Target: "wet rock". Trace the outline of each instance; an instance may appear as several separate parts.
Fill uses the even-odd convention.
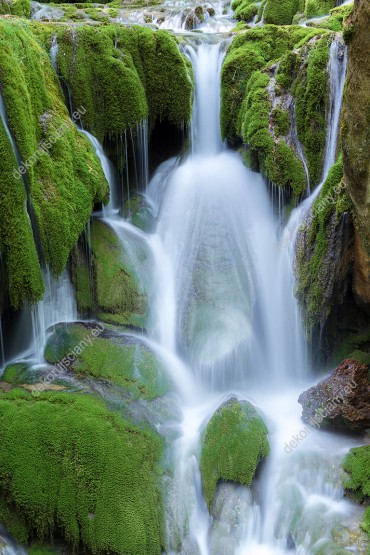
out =
[[[101,324],[88,326],[80,323],[58,326],[46,344],[44,356],[48,362],[55,365],[54,373],[57,378],[64,372],[72,371],[81,379],[89,377],[114,384],[127,391],[130,398],[152,400],[163,395],[170,390],[171,383],[165,370],[157,360],[152,352],[140,339],[105,329]]]
[[[132,224],[146,232],[152,231],[154,227],[155,223],[152,211],[150,206],[143,195],[137,194],[132,197],[125,202],[123,212],[123,217],[129,220]]]
[[[360,363],[354,359],[345,359],[331,374],[316,385],[305,391],[300,395],[298,401],[303,406],[302,419],[312,425],[323,428],[327,427],[357,431],[363,430],[370,426],[369,379],[369,365]]]
[[[258,465],[269,453],[269,444],[267,438],[268,431],[264,422],[250,402],[246,401],[240,401],[233,396],[215,412],[208,424],[202,439],[202,447],[200,465],[203,490],[208,507],[211,508],[214,501],[218,480],[231,481],[247,486],[251,485]]]

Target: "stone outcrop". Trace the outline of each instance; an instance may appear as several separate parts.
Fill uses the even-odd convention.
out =
[[[370,149],[370,44],[368,38],[370,23],[370,3],[366,0],[355,0],[353,13],[347,23],[345,34],[348,45],[348,55],[347,80],[343,103],[342,146],[343,150],[344,172],[347,187],[355,208],[355,223],[357,231],[356,244],[356,257],[354,271],[354,287],[356,295],[361,304],[370,307],[370,163],[369,155]]]
[[[303,392],[298,399],[303,408],[302,419],[314,426],[359,431],[370,426],[370,412],[369,391],[370,387],[369,372],[369,366],[352,359],[345,359],[329,376],[322,380],[318,384]]]

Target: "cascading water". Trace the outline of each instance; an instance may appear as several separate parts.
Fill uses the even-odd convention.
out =
[[[158,220],[155,234],[147,234],[117,218],[105,219],[115,230],[136,268],[139,280],[151,299],[147,343],[167,364],[179,388],[179,404],[183,417],[171,456],[174,467],[173,477],[165,482],[167,553],[203,555],[283,555],[294,551],[300,555],[312,555],[321,542],[332,541],[331,531],[355,510],[344,500],[335,476],[330,477],[330,469],[338,469],[340,455],[352,442],[346,438],[334,438],[327,434],[313,431],[296,453],[288,454],[283,447],[294,433],[299,433],[303,426],[296,400],[307,378],[307,364],[299,310],[293,294],[294,280],[288,251],[282,254],[277,238],[279,225],[274,216],[264,182],[260,175],[247,170],[236,154],[226,150],[221,141],[219,129],[219,92],[223,45],[203,43],[186,47],[194,67],[196,89],[192,128],[192,154],[180,166],[173,159],[161,165],[148,187],[147,198]],[[224,493],[221,522],[210,518],[202,494],[199,458],[201,433],[212,414],[231,395],[250,400],[263,412],[270,428],[271,455],[252,494],[247,488],[230,486]],[[341,94],[332,96],[328,119],[330,126],[326,156],[334,157],[340,107],[336,103]],[[332,45],[329,68],[331,83],[340,76],[342,85],[344,66]],[[146,249],[150,263],[143,269],[139,249]],[[231,514],[238,514],[239,525],[231,524]],[[330,455],[325,447],[329,442],[332,446]]]
[[[66,269],[59,278],[55,278],[47,267],[43,272],[43,278],[45,286],[45,290],[43,298],[32,310],[32,319],[33,337],[30,355],[38,361],[43,361],[43,350],[46,343],[47,335],[52,329],[53,326],[60,323],[72,322],[77,320],[77,309],[74,290]]]

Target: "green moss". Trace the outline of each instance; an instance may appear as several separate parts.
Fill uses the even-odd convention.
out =
[[[301,195],[306,186],[306,176],[302,162],[291,147],[279,138],[289,132],[290,118],[288,113],[280,108],[273,108],[267,88],[274,69],[277,64],[275,94],[277,98],[286,92],[291,92],[299,98],[300,138],[305,147],[311,172],[311,178],[315,178],[321,171],[325,138],[327,83],[326,65],[328,57],[328,42],[325,37],[320,39],[322,31],[295,27],[285,28],[268,25],[261,28],[252,28],[235,38],[227,53],[222,70],[221,109],[221,126],[223,137],[234,143],[240,138],[254,153],[254,157],[258,159],[260,169],[265,176],[276,185],[291,187],[296,197]],[[315,70],[322,72],[315,77]],[[309,40],[318,35],[319,39]],[[322,127],[317,129],[318,121]]]
[[[318,184],[321,180],[325,149],[326,135],[326,112],[328,97],[328,84],[327,67],[330,43],[325,35],[324,37],[312,44],[308,56],[307,62],[301,65],[299,72],[292,89],[295,100],[296,110],[296,117],[298,136],[305,149],[305,153],[312,186]]]
[[[348,5],[340,6],[331,10],[330,13],[330,17],[324,22],[318,25],[336,32],[344,31],[345,26],[345,22],[353,10],[353,3]],[[344,32],[343,37],[344,39]]]
[[[299,0],[284,0],[283,2],[280,0],[267,0],[266,7],[264,13],[264,19],[266,23],[274,24],[279,25],[288,25],[292,23],[293,17],[298,10],[299,4]]]
[[[58,81],[50,62],[49,55],[43,49],[27,23],[16,20],[0,21],[0,78],[10,126],[15,138],[23,161],[28,167],[27,174],[30,202],[35,218],[43,259],[51,268],[54,274],[60,274],[64,268],[69,254],[91,213],[95,204],[106,199],[108,191],[100,163],[87,139],[79,133],[69,117]],[[12,252],[17,253],[17,245],[11,245]],[[29,246],[30,256],[34,250]],[[9,268],[12,277],[14,268]],[[9,204],[8,210],[13,207]]]
[[[305,14],[307,18],[311,18],[315,16],[319,16],[327,14],[331,11],[330,10],[336,6],[336,0],[306,0]]]
[[[271,182],[277,185],[285,187],[290,187],[298,198],[302,194],[306,187],[306,176],[302,162],[285,142],[281,140],[276,143],[272,152],[267,156],[263,166],[265,170],[264,172]]]
[[[343,461],[343,468],[350,476],[344,481],[344,488],[353,493],[358,501],[362,503],[365,499],[370,498],[370,446],[364,446],[351,449]]]
[[[14,363],[9,365],[5,368],[4,372],[1,377],[1,380],[14,385],[24,383],[26,382],[29,376],[29,365],[26,363]]]
[[[287,135],[289,131],[290,127],[290,115],[286,110],[282,110],[282,109],[278,107],[273,110],[271,115],[272,119],[275,129],[276,135]]]
[[[95,279],[96,305],[99,312],[111,314],[113,319],[116,315],[120,317],[118,323],[135,324],[139,320],[145,320],[147,309],[147,301],[144,292],[140,290],[138,280],[134,270],[131,266],[130,260],[122,245],[113,230],[102,222],[94,221],[91,230],[91,246]],[[143,265],[147,255],[143,252],[141,257]]]
[[[162,550],[162,505],[158,464],[162,447],[161,442],[154,432],[142,430],[123,420],[119,414],[108,411],[103,403],[91,397],[82,395],[43,394],[36,398],[19,390],[14,390],[8,394],[0,396],[0,436],[2,448],[0,452],[0,520],[5,521],[8,528],[18,541],[37,539],[41,541],[60,535],[71,547],[69,552],[76,553],[84,549],[93,554],[105,553],[135,555],[159,555]],[[16,517],[4,518],[10,510]]]
[[[101,140],[107,135],[120,137],[127,128],[135,125],[148,116],[154,122],[156,118],[167,119],[172,123],[183,125],[190,121],[193,88],[188,63],[179,51],[176,39],[164,31],[155,32],[149,29],[138,27],[126,28],[116,25],[109,25],[97,28],[86,25],[73,30],[61,29],[58,34],[59,51],[58,58],[59,69],[71,92],[75,106],[84,106],[87,112],[83,117],[84,126]]]
[[[35,303],[42,298],[44,287],[34,239],[30,221],[26,208],[27,197],[23,182],[16,174],[17,164],[10,140],[7,135],[3,124],[0,120],[0,211],[0,250],[3,254],[3,259],[6,269],[6,286],[11,304],[16,310],[26,303]]]
[[[168,391],[170,383],[164,370],[157,361],[152,352],[140,341],[130,337],[104,333],[99,337],[94,337],[84,325],[76,325],[58,327],[47,343],[44,355],[46,360],[51,363],[56,364],[64,360],[65,365],[81,377],[90,376],[109,381],[124,388],[132,394],[134,398],[142,398],[150,400],[163,395]],[[72,360],[69,364],[66,358],[69,353]]]
[[[265,26],[263,27],[250,29],[235,38],[229,47],[222,67],[221,100],[221,129],[223,137],[233,142],[241,133],[240,122],[240,111],[243,103],[248,82],[253,73],[266,67],[268,63],[279,59],[288,48],[290,43],[295,36],[295,32],[291,33],[284,29],[274,26]]]
[[[0,15],[9,14],[14,15],[20,17],[30,18],[31,12],[31,5],[30,0],[0,0]]]
[[[231,399],[216,411],[208,424],[202,439],[202,447],[200,465],[204,495],[209,508],[212,506],[218,480],[233,481],[249,486],[252,482],[258,463],[269,454],[269,444],[267,438],[268,431],[263,421],[251,404],[245,401],[240,402],[235,399]]]
[[[332,366],[337,365],[346,358],[352,358],[366,364],[370,364],[370,327],[358,333],[350,333],[346,334],[345,338],[337,347],[332,358]]]
[[[255,0],[235,0],[232,5],[232,9],[235,9],[234,17],[236,20],[241,21],[250,22],[257,13],[258,11],[258,7],[254,1]]]
[[[312,217],[309,222],[303,225],[297,251],[297,264],[296,268],[297,286],[297,294],[305,308],[305,314],[308,330],[321,321],[325,320],[330,312],[331,306],[330,301],[333,288],[333,264],[330,251],[333,247],[334,233],[340,221],[341,214],[345,211],[350,209],[351,204],[342,180],[343,176],[343,167],[342,156],[332,167],[320,193],[313,206],[311,212]]]

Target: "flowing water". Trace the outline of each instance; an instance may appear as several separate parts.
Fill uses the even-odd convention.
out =
[[[301,421],[297,396],[310,383],[309,368],[298,305],[293,295],[294,285],[292,262],[296,231],[319,193],[321,186],[294,212],[285,232],[286,248],[282,248],[279,239],[280,222],[273,211],[265,182],[260,175],[246,169],[238,155],[228,150],[222,143],[219,126],[220,70],[227,42],[213,31],[223,31],[225,20],[220,13],[218,23],[210,29],[205,21],[204,29],[213,39],[187,41],[186,50],[194,67],[196,90],[192,126],[192,150],[182,163],[172,158],[161,165],[148,185],[146,198],[157,223],[154,233],[143,232],[116,214],[118,198],[115,172],[102,147],[92,135],[83,131],[94,147],[111,190],[111,201],[103,215],[104,221],[113,228],[122,243],[142,289],[150,298],[148,336],[142,338],[169,370],[178,391],[178,406],[182,415],[181,422],[172,424],[178,433],[168,456],[172,461],[173,475],[165,481],[166,513],[166,553],[184,555],[314,555],[332,544],[332,551],[322,551],[331,555],[337,555],[342,545],[357,554],[345,527],[358,516],[356,507],[344,500],[341,488],[340,461],[343,455],[356,442],[349,438],[308,429]],[[249,400],[259,410],[268,425],[271,454],[251,489],[233,484],[220,485],[216,496],[217,514],[209,516],[202,492],[199,459],[202,432],[215,410],[232,395]],[[345,70],[345,56],[341,55],[339,40],[331,45],[329,65],[330,99],[323,183],[335,158],[341,99]],[[59,299],[73,297],[69,282],[63,278],[57,284],[48,276],[49,290],[40,308],[51,317],[39,326],[44,330],[57,321],[67,321],[77,318],[75,304],[59,305]],[[147,128],[144,122],[138,135],[141,146],[136,164],[140,187],[145,188],[148,181]],[[290,440],[304,429],[306,434],[295,450],[289,447]],[[167,27],[183,26],[173,21]],[[40,346],[46,338],[40,333]]]
[[[167,357],[180,393],[179,404],[183,417],[171,456],[174,464],[174,476],[165,483],[167,553],[203,555],[284,555],[290,553],[310,555],[330,544],[335,554],[337,540],[351,549],[343,524],[356,516],[356,508],[342,498],[340,467],[341,457],[356,441],[308,429],[301,421],[297,396],[309,383],[308,366],[299,310],[293,294],[294,282],[290,256],[295,238],[282,253],[278,239],[279,223],[273,213],[262,176],[246,169],[238,156],[223,146],[219,130],[219,82],[224,43],[204,41],[187,47],[195,71],[196,93],[192,126],[192,152],[182,164],[170,160],[161,166],[148,187],[147,197],[157,218],[156,232],[149,235],[118,219],[106,219],[131,254],[133,264],[139,267],[138,244],[150,253],[151,275],[144,288],[150,283],[151,312],[148,328],[152,350]],[[202,493],[199,460],[201,433],[214,411],[231,395],[250,400],[264,416],[270,430],[271,454],[252,491],[229,484],[220,487],[217,499],[219,509],[217,517],[210,518]],[[345,61],[338,53],[338,42],[333,42],[328,69],[331,86],[331,99],[328,114],[329,128],[323,181],[335,157],[341,93],[332,83],[343,84]],[[295,451],[288,446],[292,436],[302,433],[304,439]],[[138,243],[132,248],[133,237]]]

